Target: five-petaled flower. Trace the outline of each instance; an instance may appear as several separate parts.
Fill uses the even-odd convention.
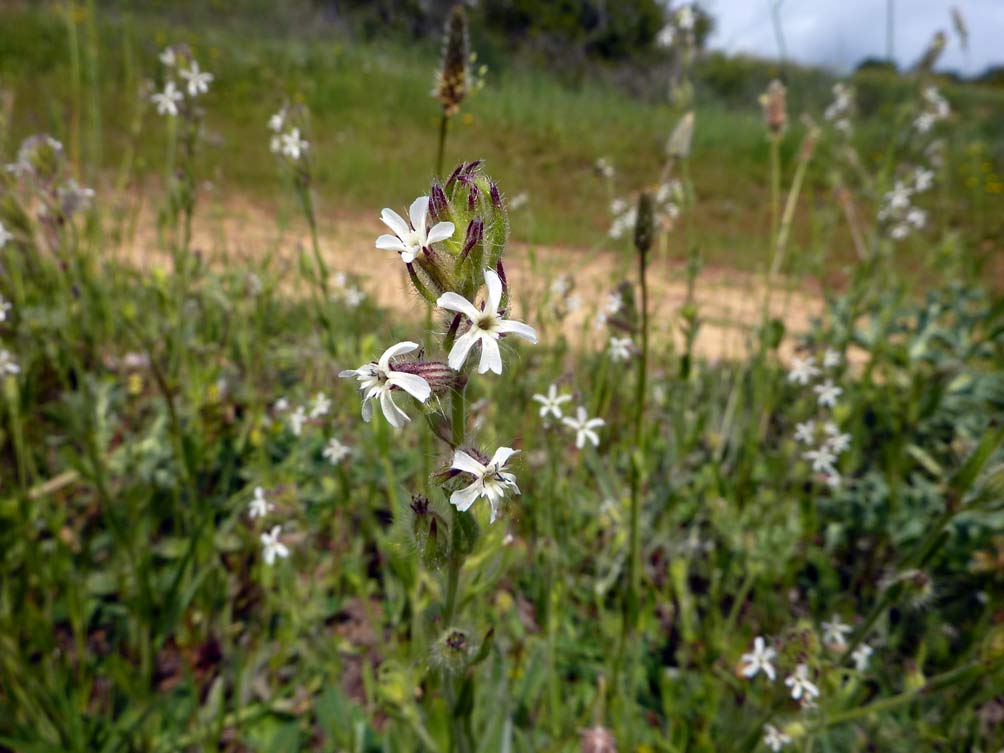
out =
[[[189,95],[193,97],[208,92],[208,86],[213,80],[213,75],[207,72],[201,71],[198,62],[193,60],[189,68],[180,71],[180,76],[187,81],[187,87]]]
[[[459,313],[469,318],[470,325],[466,332],[457,337],[448,357],[449,366],[453,369],[459,371],[467,359],[469,352],[476,343],[480,342],[481,350],[478,372],[482,374],[490,371],[500,375],[502,371],[502,362],[498,341],[501,335],[514,334],[532,343],[538,342],[535,330],[525,323],[502,318],[498,311],[503,291],[501,279],[495,271],[485,269],[484,275],[487,291],[487,299],[482,310],[477,309],[471,302],[454,292],[443,293],[437,300],[437,305],[441,308]]]
[[[596,448],[599,444],[599,435],[593,430],[604,425],[605,421],[601,418],[589,418],[586,409],[582,406],[578,406],[575,418],[566,417],[562,419],[563,423],[576,432],[576,447],[582,449],[587,441],[591,442]]]
[[[785,680],[785,685],[790,688],[791,696],[794,700],[803,702],[803,704],[812,702],[817,697],[821,694],[818,688],[809,678],[809,669],[806,664],[801,663],[796,666],[794,674],[788,676]]]
[[[572,400],[572,396],[567,394],[558,394],[556,384],[551,384],[546,395],[542,394],[535,394],[532,399],[542,404],[539,413],[540,417],[546,417],[550,414],[557,419],[563,418],[562,410],[560,406],[564,403]]]
[[[302,137],[299,128],[294,128],[281,136],[279,142],[279,149],[283,155],[294,161],[298,161],[309,147],[309,143]]]
[[[797,357],[792,357],[792,365],[788,375],[788,380],[801,385],[807,385],[809,381],[820,373],[819,368],[814,364],[814,360],[811,356],[805,359]]]
[[[770,661],[777,655],[775,649],[766,645],[763,636],[757,636],[754,641],[754,648],[752,652],[743,654],[741,658],[744,665],[741,670],[742,675],[747,678],[752,678],[761,671],[772,681],[776,678],[775,668]]]
[[[834,469],[834,464],[837,458],[833,453],[828,446],[824,445],[818,449],[809,450],[803,453],[803,459],[810,461],[813,471],[820,473],[831,473]]]
[[[336,438],[332,437],[328,442],[322,453],[323,457],[329,461],[332,465],[336,465],[342,460],[351,454],[351,448],[341,442]]]
[[[829,622],[822,622],[823,636],[823,642],[829,646],[836,650],[843,650],[847,646],[844,635],[848,635],[854,630],[851,626],[842,622],[838,615],[834,615]]]
[[[13,375],[20,373],[20,368],[14,359],[13,355],[5,349],[0,350],[0,375],[4,374]]]
[[[832,380],[828,379],[821,384],[816,385],[813,389],[817,396],[817,401],[820,406],[828,407],[832,407],[836,405],[837,400],[843,391],[841,387],[835,385]]]
[[[151,97],[152,102],[156,105],[157,114],[162,115],[175,116],[179,113],[177,103],[183,99],[183,95],[177,88],[173,81],[168,81],[165,85],[163,92],[156,92]]]
[[[0,248],[3,248],[10,241],[14,239],[14,235],[7,230],[1,222],[0,224]]]
[[[281,526],[274,526],[271,531],[262,533],[260,537],[263,549],[263,557],[266,565],[272,566],[276,558],[285,558],[289,556],[289,549],[278,539],[281,532]]]
[[[851,657],[854,662],[856,670],[860,672],[866,671],[868,666],[869,660],[874,650],[868,644],[862,643],[852,652]]]
[[[409,209],[410,224],[394,211],[385,207],[381,213],[381,220],[393,231],[395,235],[383,234],[376,239],[376,248],[397,251],[405,263],[412,263],[423,248],[427,248],[433,243],[444,241],[452,237],[456,229],[452,222],[439,222],[431,228],[427,228],[429,199],[426,195],[414,199]]]
[[[508,492],[520,494],[515,475],[506,470],[508,460],[520,451],[507,447],[499,447],[487,464],[483,464],[463,450],[455,450],[451,468],[471,475],[475,478],[472,484],[451,494],[450,501],[459,511],[467,511],[480,496],[487,499],[491,508],[491,523],[495,521],[498,511],[498,505]]]
[[[796,430],[794,435],[795,441],[810,445],[815,441],[815,422],[811,419],[804,422],[800,422],[796,424]]]
[[[611,337],[609,342],[608,353],[612,361],[617,362],[629,360],[632,353],[632,340],[628,337],[623,338]]]
[[[314,398],[311,404],[310,413],[310,418],[317,418],[325,415],[329,412],[331,405],[331,400],[323,393],[319,392]]]
[[[415,374],[394,370],[390,362],[392,358],[411,352],[419,348],[417,343],[405,341],[396,344],[387,349],[377,361],[362,365],[358,369],[342,371],[339,376],[343,378],[355,377],[360,383],[359,388],[363,395],[362,414],[364,421],[369,422],[372,416],[372,400],[378,399],[383,413],[389,423],[396,428],[402,428],[410,419],[394,402],[392,392],[395,388],[405,391],[423,404],[431,396],[431,387],[425,379]]]
[[[306,412],[303,406],[298,406],[293,413],[290,414],[289,418],[290,428],[295,437],[301,434],[303,426],[307,420]]]
[[[793,741],[791,737],[770,724],[764,724],[764,745],[776,753]]]
[[[275,507],[266,498],[264,489],[260,486],[254,487],[253,497],[248,507],[248,514],[251,519],[259,518],[263,518]]]

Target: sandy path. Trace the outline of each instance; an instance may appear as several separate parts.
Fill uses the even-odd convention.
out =
[[[512,243],[506,258],[506,272],[517,294],[515,317],[538,323],[537,311],[527,312],[523,308],[537,308],[546,297],[552,281],[561,274],[571,274],[581,306],[560,325],[571,342],[596,347],[607,336],[591,327],[594,315],[621,281],[634,279],[634,262],[625,255],[606,250],[592,251]],[[193,223],[193,246],[217,263],[232,264],[270,256],[281,274],[294,274],[298,251],[309,248],[309,231],[290,208],[271,209],[231,197],[224,204],[203,203]],[[321,220],[321,247],[331,271],[359,276],[361,287],[382,306],[402,313],[418,305],[403,268],[392,253],[374,249],[374,238],[385,230],[375,211],[372,217],[344,216]],[[731,270],[705,268],[698,279],[695,294],[701,325],[696,344],[698,354],[708,359],[739,358],[746,352],[752,328],[758,324],[763,298],[763,282],[756,276]],[[686,298],[685,265],[679,260],[660,258],[657,252],[650,267],[650,300],[654,336],[672,336],[678,344],[682,342],[679,326],[679,310]],[[771,314],[784,320],[789,333],[805,332],[824,304],[817,286],[800,285],[797,291],[778,287],[772,297]],[[135,229],[117,252],[126,260],[145,266],[166,264],[166,257],[158,251],[155,211],[142,206],[135,215]],[[553,335],[555,325],[541,322],[544,336]],[[512,222],[518,230],[519,218],[516,212]],[[783,349],[790,352],[791,338]]]

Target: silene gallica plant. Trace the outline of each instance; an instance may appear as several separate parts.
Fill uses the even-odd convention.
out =
[[[487,380],[502,375],[512,336],[534,344],[538,340],[533,327],[509,317],[512,298],[503,263],[509,228],[500,190],[475,161],[460,164],[442,184],[435,181],[428,196],[417,197],[410,205],[407,219],[386,207],[380,217],[391,232],[377,238],[376,248],[397,253],[417,294],[439,311],[442,330],[432,338],[440,357],[410,340],[390,345],[377,359],[340,373],[340,377],[357,379],[362,399],[362,419],[372,421],[377,411],[397,431],[411,422],[408,409],[418,409],[426,420],[427,430],[443,444],[442,464],[427,482],[438,489],[426,495],[417,490],[406,513],[405,530],[422,564],[441,575],[442,600],[425,627],[437,636],[430,643],[430,668],[438,672],[450,722],[451,750],[473,751],[470,718],[474,700],[473,667],[490,654],[493,630],[477,637],[466,625],[464,609],[475,597],[464,595],[464,563],[474,554],[485,556],[485,527],[495,523],[507,501],[520,492],[511,464],[520,451],[505,445],[495,447],[471,432],[466,401],[473,377]],[[502,535],[493,535],[487,547],[500,547]]]

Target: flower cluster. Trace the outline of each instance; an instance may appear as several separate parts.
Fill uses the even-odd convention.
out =
[[[534,394],[532,399],[540,404],[539,417],[546,419],[553,418],[575,433],[575,441],[577,449],[583,449],[587,443],[599,447],[599,436],[595,431],[606,423],[601,417],[590,418],[588,412],[582,404],[577,407],[574,417],[564,415],[562,405],[573,400],[572,395],[565,393],[559,394],[557,384],[551,383],[546,394]]]
[[[852,120],[855,108],[855,98],[853,88],[839,81],[832,88],[834,99],[824,112],[824,119],[832,124],[839,132],[849,137],[853,131]]]
[[[922,93],[922,110],[914,120],[914,126],[918,133],[926,134],[939,122],[946,120],[951,115],[951,110],[947,101],[935,86],[927,86]]]
[[[882,205],[878,213],[878,219],[888,224],[890,237],[894,240],[900,240],[908,236],[912,230],[922,230],[926,224],[927,218],[926,211],[914,205],[913,198],[931,188],[934,176],[933,171],[923,167],[915,167],[906,179],[897,180],[892,189],[883,196]]]
[[[306,128],[305,123],[305,110],[300,107],[283,106],[280,110],[273,114],[268,121],[268,129],[271,133],[269,148],[272,153],[280,156],[291,163],[298,163],[305,157],[310,145],[304,136]]]
[[[819,474],[830,488],[837,488],[843,481],[837,466],[839,456],[850,448],[851,436],[842,431],[832,418],[832,413],[822,418],[811,418],[797,424],[794,436],[795,442],[805,446],[801,457],[810,463],[813,472]],[[838,351],[827,348],[818,365],[815,356],[794,357],[788,375],[788,380],[801,386],[811,385],[818,411],[833,411],[843,391],[833,380],[833,371],[843,364],[843,357]]]
[[[186,98],[193,99],[208,92],[209,86],[214,80],[213,74],[203,71],[184,45],[167,47],[161,53],[159,58],[165,69],[167,75],[163,89],[152,94],[151,99],[159,115],[176,118],[185,106]],[[175,72],[181,80],[181,85],[172,77]]]

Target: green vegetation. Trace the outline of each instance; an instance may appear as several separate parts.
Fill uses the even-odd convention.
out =
[[[999,251],[999,145],[985,142],[994,95],[951,87],[952,119],[929,82],[857,78],[858,100],[818,129],[785,122],[783,88],[771,86],[770,117],[701,91],[701,79],[738,80],[733,61],[709,60],[692,72],[697,98],[693,149],[678,135],[668,162],[664,144],[682,113],[587,82],[577,87],[514,65],[460,109],[446,140],[453,179],[431,175],[441,112],[430,91],[433,49],[277,37],[246,27],[181,29],[163,15],[99,16],[91,3],[66,17],[57,5],[0,10],[1,105],[0,278],[0,751],[288,753],[675,752],[838,751],[997,750],[1004,746],[1000,678],[1004,672],[1004,302],[992,276]],[[192,226],[206,210],[206,179],[222,194],[298,204],[312,237],[297,257],[255,247],[241,263],[192,246]],[[709,363],[698,358],[709,259],[764,273],[743,295],[755,303],[743,360]],[[407,207],[416,196],[430,201],[410,229],[390,218],[381,249],[360,248],[358,273],[339,277],[327,268],[317,215]],[[513,238],[608,247],[622,264],[602,290],[590,289],[573,262],[549,280],[546,253],[526,254],[534,287],[505,276]],[[118,260],[123,204],[142,191],[160,210],[148,244],[170,261],[169,270]],[[771,312],[792,286],[837,268],[846,272],[807,331],[795,333]],[[685,264],[686,296],[658,318],[652,301],[667,250]],[[501,375],[476,370],[499,317],[529,323],[537,334],[501,339]],[[457,451],[488,467],[497,447],[521,451],[479,478],[502,498],[458,506],[474,475]],[[394,314],[362,294],[407,268],[415,291]],[[385,390],[411,420],[395,431],[381,400],[364,423],[359,400]],[[829,82],[791,77],[790,101],[830,102]],[[269,122],[287,91],[293,96],[275,129],[281,153],[269,154]],[[621,195],[622,239],[608,239],[610,200]],[[486,334],[461,364],[451,354],[476,326]],[[190,80],[193,58],[215,77],[201,92]],[[616,163],[616,189],[594,171],[601,155]],[[164,115],[136,91],[154,77]],[[575,308],[588,312],[591,336],[576,338]],[[404,340],[400,358],[379,364],[381,353]],[[519,215],[508,203],[524,190],[530,197]],[[185,88],[172,100],[164,78]]]

